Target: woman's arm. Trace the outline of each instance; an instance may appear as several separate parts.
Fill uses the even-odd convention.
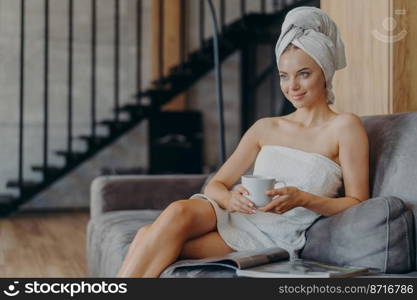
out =
[[[304,195],[303,196],[305,204],[303,206],[315,212],[324,216],[330,216],[336,214],[345,210],[353,206],[362,202],[361,200],[352,197],[330,198],[324,197],[301,191]]]
[[[342,169],[345,192],[345,197],[339,198],[327,198],[305,193],[304,197],[305,201],[305,207],[316,212],[326,216],[333,215],[353,206],[369,198],[369,144],[367,135],[361,120],[358,116],[349,113],[340,115],[336,128],[339,133],[339,158]]]
[[[243,136],[234,152],[209,182],[204,191],[206,195],[217,202],[222,208],[226,209],[228,200],[230,199],[231,195],[230,189],[250,167],[253,163],[260,149],[260,141],[265,130],[266,123],[266,119],[260,119],[251,126]]]
[[[344,114],[340,116],[335,128],[339,134],[339,159],[341,164],[345,190],[345,197],[335,198],[323,197],[299,190],[295,187],[289,187],[273,190],[268,193],[272,196],[279,195],[280,197],[258,210],[265,211],[273,211],[277,213],[283,213],[295,207],[300,206],[304,207],[325,216],[334,215],[366,200],[369,198],[369,145],[367,135],[360,118],[352,114]]]

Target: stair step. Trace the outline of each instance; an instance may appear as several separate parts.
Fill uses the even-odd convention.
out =
[[[62,172],[62,168],[60,167],[52,166],[48,166],[46,169],[47,176],[49,177],[53,177],[58,174]],[[34,165],[33,167],[32,165],[32,170],[36,172],[44,172],[44,167],[42,166]]]
[[[40,183],[41,182],[33,181],[26,180],[24,181],[23,182],[23,188],[24,190],[28,190],[36,188]],[[7,188],[19,188],[19,181],[17,180],[11,180],[7,182],[6,185]]]
[[[154,89],[150,89],[146,91],[138,94],[137,93],[136,97],[148,97],[152,99],[157,99],[165,97],[171,93],[172,92],[168,90]]]
[[[88,143],[89,147],[93,146],[98,145],[104,144],[109,138],[106,136],[97,136],[93,137],[89,135],[82,135],[78,138]]]
[[[123,121],[119,121],[117,122],[113,120],[105,120],[98,123],[100,124],[108,127],[110,131],[110,135],[113,134],[118,131],[122,130],[129,127],[132,123],[131,122]]]
[[[189,56],[189,61],[195,63],[197,62],[205,64],[211,64],[212,62],[212,54],[208,52],[205,52],[203,47],[203,50],[198,51],[193,53]]]
[[[13,203],[17,198],[14,196],[10,194],[0,194],[0,205],[9,205]]]
[[[0,197],[0,217],[5,217],[9,215],[14,211],[15,211],[15,203],[17,199],[17,198],[12,195],[6,194],[1,194]]]
[[[67,162],[80,160],[80,159],[84,158],[87,154],[84,152],[73,152],[69,153],[68,151],[64,150],[57,150],[59,151],[55,151],[56,155],[65,157],[65,158]]]
[[[182,74],[186,76],[190,76],[193,74],[192,71],[191,67],[189,63],[185,62],[185,63],[175,66],[170,69],[170,74]]]
[[[126,104],[116,109],[114,109],[115,111],[120,112],[127,112],[131,115],[132,115],[136,116],[134,117],[145,116],[147,110],[146,106],[139,104]]]
[[[163,85],[170,84],[174,86],[179,85],[181,85],[193,79],[191,72],[183,72],[179,69],[174,70],[176,71],[171,71],[169,75],[153,81],[153,83],[157,85],[159,84]]]

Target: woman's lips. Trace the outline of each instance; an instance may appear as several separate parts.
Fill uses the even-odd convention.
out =
[[[306,93],[305,91],[305,93],[297,95],[293,95],[292,98],[296,100],[303,98]]]

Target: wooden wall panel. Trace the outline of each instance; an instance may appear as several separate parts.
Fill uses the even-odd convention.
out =
[[[417,82],[417,51],[414,49],[417,44],[417,1],[413,0],[395,0],[393,6],[394,12],[393,16],[396,21],[396,27],[393,32],[394,36],[402,37],[402,31],[406,33],[405,37],[393,43],[393,112],[417,111],[417,84],[414,83]]]
[[[348,66],[344,69],[337,72],[334,79],[334,88],[336,96],[336,102],[335,107],[337,111],[352,112],[361,115],[389,113],[389,96],[390,92],[389,79],[389,66],[390,48],[389,43],[382,42],[373,36],[373,30],[378,30],[383,34],[383,20],[389,16],[390,12],[390,0],[321,0],[321,8],[329,14],[339,27],[345,46]]]

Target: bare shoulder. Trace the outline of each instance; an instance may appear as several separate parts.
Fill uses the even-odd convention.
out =
[[[277,117],[267,117],[259,119],[252,125],[251,129],[256,137],[259,148],[260,147],[265,144],[265,142],[273,131],[278,125]]]
[[[266,131],[278,126],[278,117],[266,117],[264,118],[259,119],[253,124],[253,128],[260,133],[265,133]]]
[[[262,125],[264,129],[270,129],[274,128],[279,127],[280,123],[284,122],[285,120],[282,116],[280,117],[266,117],[258,120],[262,122]]]
[[[279,119],[279,117],[263,117],[265,118],[261,118],[256,121],[257,124],[258,122],[258,125],[263,126],[271,126],[272,124],[277,122],[277,119]]]
[[[333,128],[337,134],[338,139],[339,143],[339,146],[349,144],[358,146],[360,145],[364,147],[368,144],[368,139],[366,131],[363,123],[361,118],[355,114],[351,113],[341,113],[335,118],[334,122],[334,126]]]
[[[341,113],[337,115],[333,121],[333,125],[334,129],[341,133],[347,133],[353,131],[360,130],[364,130],[364,128],[362,120],[360,117],[353,113]],[[340,131],[343,130],[342,132]]]

